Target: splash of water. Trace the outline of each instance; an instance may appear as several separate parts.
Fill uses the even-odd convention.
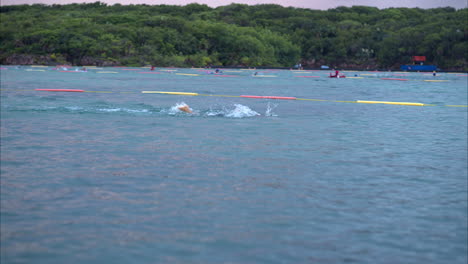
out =
[[[217,109],[210,106],[210,110],[205,113],[204,115],[210,117],[217,116],[221,117],[238,118],[244,118],[248,117],[259,116],[260,114],[246,106],[239,104],[234,104],[233,107],[228,107],[222,106],[221,109]]]
[[[237,118],[251,117],[255,116],[259,116],[260,114],[246,106],[239,104],[234,104],[234,106],[235,108],[229,111],[225,114],[226,117]]]
[[[275,104],[271,105],[270,102],[268,102],[267,107],[265,114],[265,116],[271,117],[275,117],[277,116],[273,111],[278,105],[279,104]]]

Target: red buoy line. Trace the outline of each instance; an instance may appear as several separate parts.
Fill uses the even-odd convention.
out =
[[[368,101],[364,100],[348,101],[329,100],[301,98],[280,96],[270,96],[248,95],[225,95],[207,94],[203,94],[183,92],[175,92],[153,91],[141,91],[141,93],[150,94],[161,94],[178,95],[201,96],[206,96],[229,97],[245,98],[260,99],[267,99],[290,100],[320,101],[353,103],[374,104],[401,105],[416,106],[435,106],[435,105],[419,103],[411,102],[401,102],[379,101]],[[79,89],[34,89],[37,91],[60,92],[79,92],[102,93],[131,93],[129,92],[123,92],[101,91],[87,91]],[[468,107],[468,105],[444,105],[447,107]]]

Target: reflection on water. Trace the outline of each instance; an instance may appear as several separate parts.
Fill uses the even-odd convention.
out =
[[[105,75],[89,74],[59,78],[56,72],[28,72],[11,70],[1,78],[2,86],[13,90],[1,90],[1,193],[0,246],[2,263],[133,263],[343,263],[467,263],[467,155],[467,108],[442,107],[447,104],[466,104],[466,83],[445,74],[446,83],[395,83],[374,79],[326,79],[296,78],[288,71],[276,71],[277,78],[250,78],[239,73],[238,78],[203,76],[193,81],[191,77],[160,74],[143,78],[132,72]],[[426,107],[371,105],[314,101],[279,101],[229,97],[143,95],[138,91],[153,89],[157,85],[160,90],[235,95],[246,94],[288,96],[333,100],[387,100],[430,103],[441,102],[440,106]],[[88,90],[108,90],[116,93],[50,94],[14,88],[36,88],[38,82],[45,88],[59,84],[69,89],[84,87]],[[176,109],[183,101],[193,110],[192,115]],[[404,78],[422,78],[415,73]]]

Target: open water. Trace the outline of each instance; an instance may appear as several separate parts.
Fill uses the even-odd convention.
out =
[[[349,77],[363,78],[326,79],[328,72],[257,70],[259,78],[251,75],[256,71],[224,69],[220,77],[200,69],[156,69],[155,74],[141,68],[91,68],[86,72],[60,72],[51,68],[2,66],[1,71],[1,245],[1,263],[316,263],[467,263],[468,238],[467,229],[467,106],[467,74],[439,74],[376,72],[344,72]],[[432,105],[420,106],[355,103],[356,100],[414,102]],[[313,100],[282,100],[242,98],[238,95],[282,96]],[[140,93],[143,91],[192,92],[199,96]],[[33,89],[82,89],[86,92],[46,92]],[[194,112],[188,115],[176,108],[187,103]],[[409,81],[385,80],[381,78],[403,78]]]

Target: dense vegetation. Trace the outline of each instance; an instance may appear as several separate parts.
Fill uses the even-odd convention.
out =
[[[317,67],[325,65],[347,68],[378,68],[385,69],[396,68],[401,64],[411,63],[411,55],[425,55],[428,61],[444,69],[467,70],[468,32],[468,9],[439,8],[435,9],[399,8],[379,9],[365,6],[341,7],[325,11],[285,7],[277,5],[251,5],[235,4],[214,8],[198,4],[191,4],[184,6],[154,5],[111,5],[97,2],[89,4],[51,5],[21,5],[0,7],[0,64],[20,63],[21,59],[36,63],[72,63],[78,65],[115,65],[202,66],[211,65],[238,66],[275,66],[290,67],[300,62],[304,67]]]

